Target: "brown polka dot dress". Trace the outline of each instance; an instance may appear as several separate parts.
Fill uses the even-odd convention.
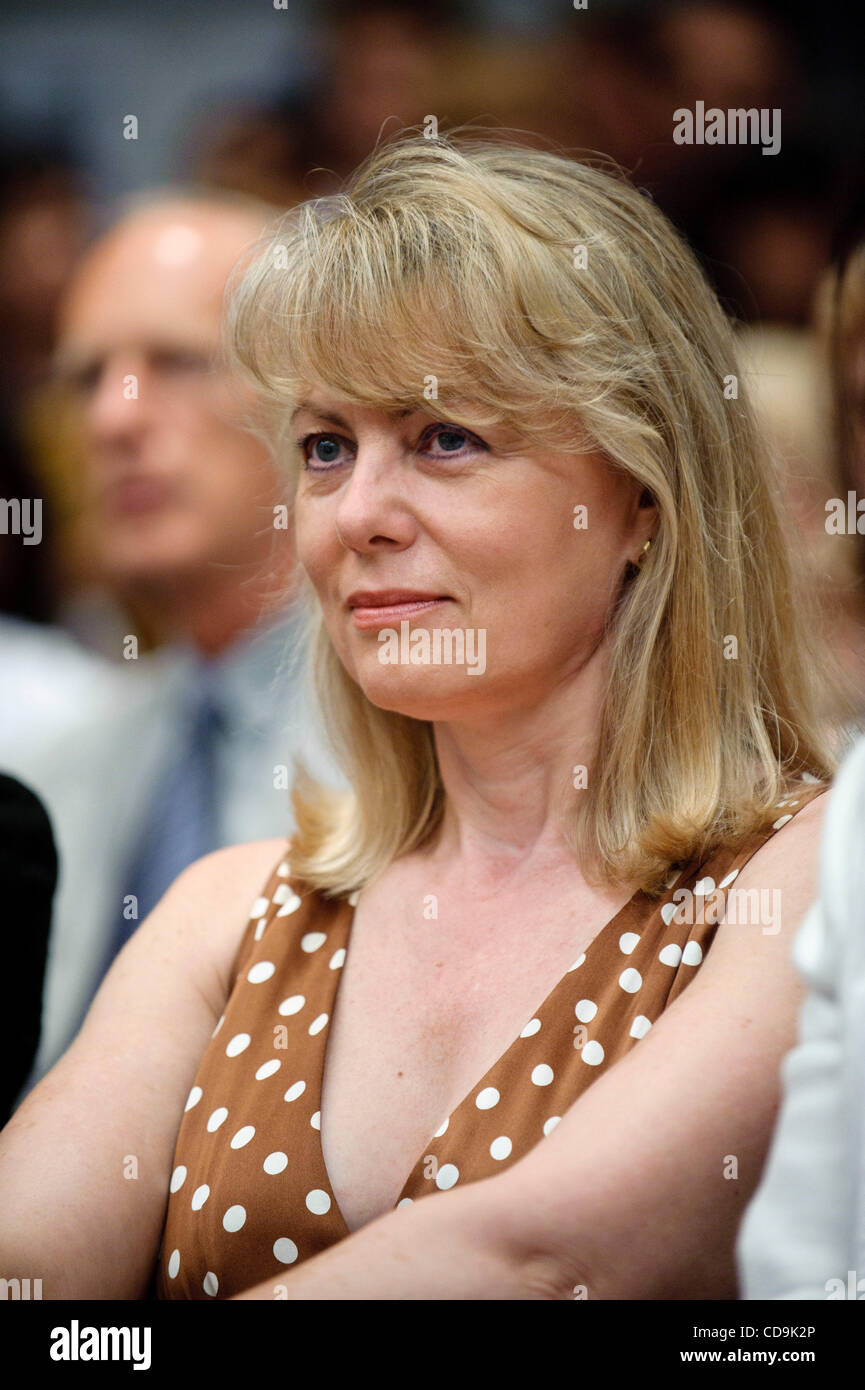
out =
[[[180,1122],[169,1189],[166,1219],[153,1288],[158,1299],[228,1298],[266,1280],[277,1282],[295,1266],[350,1235],[331,1189],[320,1143],[320,1107],[326,1043],[351,931],[354,898],[330,900],[292,879],[287,856],[277,865],[253,908],[233,965],[226,1007],[203,1056]],[[428,1139],[395,1205],[500,1173],[544,1138],[593,1081],[638,1043],[693,979],[714,937],[722,903],[737,921],[772,926],[772,895],[730,897],[736,877],[758,848],[826,785],[804,781],[790,788],[771,829],[755,833],[734,855],[726,849],[672,874],[660,900],[639,892],[605,925],[523,1026],[510,1046]]]

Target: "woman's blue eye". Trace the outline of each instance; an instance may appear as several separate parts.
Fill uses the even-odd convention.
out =
[[[464,429],[445,425],[436,425],[425,436],[425,442],[427,450],[432,443],[436,442],[440,447],[439,458],[447,454],[457,454],[467,450],[484,450],[488,447],[476,436]]]
[[[340,436],[328,433],[316,432],[305,435],[296,441],[305,461],[306,468],[312,472],[330,471],[342,462],[341,452],[347,448],[350,458],[353,454],[352,446]],[[427,430],[418,446],[428,453],[434,441],[438,444],[440,452],[431,456],[440,458],[447,455],[456,455],[467,449],[485,449],[485,445],[473,435],[462,429],[440,425],[436,425]]]
[[[467,438],[465,433],[454,430],[441,429],[437,432],[435,436],[442,448],[447,452],[452,452],[457,451],[462,448]]]
[[[317,433],[311,433],[298,440],[297,444],[304,458],[307,468],[311,471],[325,471],[338,462],[342,443],[339,437],[331,434]]]
[[[338,454],[339,450],[336,441],[327,437],[322,437],[317,440],[314,447],[314,453],[316,458],[323,462],[331,463]]]

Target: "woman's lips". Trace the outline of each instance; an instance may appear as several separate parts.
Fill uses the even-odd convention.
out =
[[[352,616],[355,626],[360,629],[373,629],[377,627],[392,626],[418,613],[426,611],[451,600],[443,597],[430,599],[407,601],[382,605],[352,607]]]

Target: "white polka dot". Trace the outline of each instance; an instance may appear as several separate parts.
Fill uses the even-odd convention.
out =
[[[255,1073],[255,1078],[260,1080],[265,1079],[274,1074],[281,1068],[281,1061],[277,1059],[273,1059],[261,1065]]]
[[[477,1095],[475,1103],[477,1108],[483,1110],[493,1108],[498,1102],[500,1098],[500,1092],[494,1087],[486,1087]]]
[[[200,1210],[210,1195],[210,1190],[209,1186],[205,1184],[198,1187],[193,1194],[191,1201],[191,1208],[196,1211]]]
[[[700,964],[703,958],[702,948],[697,941],[689,940],[684,949],[682,956],[682,963],[688,965],[695,966]]]
[[[646,1017],[642,1015],[637,1015],[633,1021],[629,1031],[629,1035],[638,1039],[646,1035],[651,1026],[650,1020]]]
[[[191,1110],[200,1100],[203,1094],[201,1086],[193,1086],[186,1101],[185,1111]]]
[[[454,1164],[448,1163],[442,1166],[438,1171],[435,1178],[436,1186],[441,1190],[447,1190],[453,1187],[456,1183],[459,1177],[459,1170]]]
[[[258,942],[262,938],[267,926],[267,919],[263,917],[258,922],[254,934],[254,941]]]
[[[301,906],[301,898],[291,890],[289,895],[282,903],[276,915],[279,918],[283,918],[294,913]]]
[[[175,1249],[171,1254],[168,1263],[168,1275],[172,1280],[176,1277],[180,1267],[180,1254],[179,1249]]]
[[[274,1151],[265,1158],[262,1165],[265,1172],[271,1175],[276,1175],[284,1171],[288,1163],[287,1155],[281,1151]]]
[[[667,902],[662,906],[660,915],[666,926],[670,924],[680,905],[674,902]]]
[[[397,1204],[397,1210],[413,1203],[413,1199],[409,1197],[403,1197]]]
[[[212,1112],[207,1122],[206,1128],[209,1132],[213,1132],[220,1127],[227,1117],[229,1111],[224,1107],[220,1107]]]
[[[586,1043],[580,1051],[581,1056],[583,1061],[589,1065],[594,1066],[599,1065],[604,1059],[604,1050],[602,1046],[599,1042],[593,1040]]]
[[[210,1296],[215,1296],[218,1291],[218,1280],[216,1274],[209,1270],[204,1279],[202,1287],[204,1292]]]
[[[285,1092],[284,1099],[290,1102],[295,1100],[305,1092],[306,1085],[305,1081],[301,1080],[296,1082]]]
[[[541,1086],[545,1086],[550,1084],[555,1076],[553,1070],[548,1064],[540,1064],[535,1066],[531,1074],[531,1081],[536,1085]]]
[[[437,1129],[432,1137],[434,1138],[438,1138],[444,1135],[448,1128],[449,1124],[449,1117],[444,1120],[441,1126]]]
[[[311,1115],[310,1122],[311,1127],[320,1132],[321,1118],[320,1110]]]
[[[350,906],[356,906],[359,898],[360,890],[356,890],[349,895],[347,901]]]
[[[772,828],[776,830],[781,828],[785,824],[792,819],[792,815],[788,813],[774,822]]]
[[[225,1054],[230,1057],[236,1056],[243,1052],[249,1045],[252,1037],[246,1033],[241,1033],[234,1036],[225,1047]]]
[[[248,972],[246,977],[248,982],[255,984],[263,982],[270,978],[275,973],[275,963],[268,961],[261,961],[252,966]]]
[[[305,953],[311,953],[318,949],[326,939],[326,934],[323,932],[308,932],[302,937],[300,944]]]
[[[737,868],[727,875],[719,884],[719,888],[723,889],[730,885],[739,874],[740,870]]]
[[[278,866],[277,873],[278,877],[288,877],[290,874],[290,866],[288,861],[284,861]]]
[[[698,881],[695,885],[695,894],[705,896],[711,895],[715,890],[715,883],[713,879],[708,876]]]
[[[537,1017],[533,1017],[525,1026],[520,1033],[520,1038],[527,1038],[536,1034],[541,1029],[541,1022]]]
[[[250,911],[250,920],[260,918],[266,913],[269,906],[269,902],[267,898],[259,896],[254,902]]]
[[[631,954],[636,946],[640,939],[640,935],[632,932],[626,932],[621,935],[619,941],[619,949],[625,954]]]
[[[297,910],[302,900],[286,882],[278,885],[273,895],[273,902],[283,909],[276,915],[281,916],[288,915]]]
[[[570,973],[581,966],[584,962],[586,958],[586,954],[584,951],[568,969],[566,973]]]
[[[278,1011],[280,1015],[285,1016],[293,1015],[300,1011],[305,1003],[305,996],[299,994],[286,998],[278,1007]]]
[[[325,1012],[316,1017],[309,1027],[308,1032],[310,1036],[315,1036],[325,1027],[328,1021],[328,1016]]]
[[[217,1034],[222,1026],[224,1021],[225,1015],[223,1014],[218,1021],[211,1035],[212,1038]]]
[[[242,1228],[246,1220],[246,1212],[244,1207],[240,1204],[231,1206],[225,1213],[222,1220],[223,1228],[229,1232],[235,1232]]]
[[[176,1193],[183,1185],[187,1176],[187,1168],[181,1165],[175,1168],[172,1174],[170,1182],[170,1193]]]
[[[622,989],[629,993],[634,993],[638,991],[642,984],[642,977],[636,969],[632,968],[628,968],[619,976],[619,984]]]
[[[235,1133],[230,1142],[230,1146],[234,1149],[238,1149],[243,1147],[250,1142],[255,1133],[255,1126],[248,1125],[243,1127]]]
[[[575,1015],[581,1022],[588,1023],[594,1018],[598,1011],[596,1003],[588,999],[582,999],[575,1005]]]
[[[675,943],[670,943],[661,950],[658,957],[659,961],[667,966],[676,967],[681,959],[681,948]]]
[[[548,1136],[555,1128],[561,1120],[561,1116],[553,1116],[548,1118],[543,1127],[543,1132],[544,1136]]]
[[[284,1264],[291,1264],[296,1261],[298,1254],[298,1249],[295,1243],[286,1237],[277,1239],[272,1248],[273,1254],[278,1262]]]
[[[325,1214],[329,1211],[331,1204],[331,1199],[327,1192],[321,1189],[313,1189],[306,1195],[305,1204],[307,1208],[311,1213],[319,1215]]]
[[[344,964],[346,957],[346,952],[345,948],[339,948],[333,955],[329,963],[329,968],[333,970],[340,968]]]
[[[506,1136],[500,1136],[491,1143],[489,1150],[491,1157],[496,1160],[501,1160],[505,1159],[510,1155],[513,1146],[511,1140]]]

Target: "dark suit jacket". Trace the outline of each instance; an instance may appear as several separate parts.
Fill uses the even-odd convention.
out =
[[[5,1003],[15,1021],[6,1033],[7,1041],[0,1063],[0,1125],[5,1125],[32,1066],[39,1043],[43,984],[54,893],[57,879],[58,861],[53,832],[46,809],[34,792],[13,777],[0,773],[0,884],[2,888],[2,932]]]

